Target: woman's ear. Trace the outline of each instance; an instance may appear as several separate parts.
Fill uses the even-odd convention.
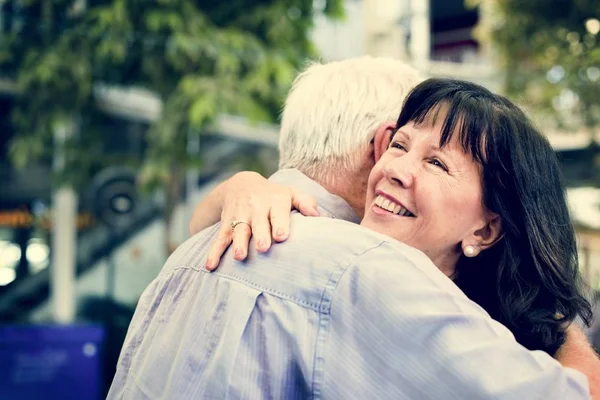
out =
[[[396,128],[396,123],[392,121],[388,121],[380,125],[377,129],[375,133],[373,141],[374,151],[374,163],[378,162],[381,157],[388,147],[393,135]]]
[[[475,231],[475,236],[477,239],[477,245],[481,250],[485,250],[491,247],[501,240],[504,234],[502,227],[501,219],[499,215],[493,213],[489,213],[487,222],[484,227]]]
[[[476,229],[473,234],[463,240],[461,246],[463,254],[468,258],[476,257],[483,251],[493,246],[503,238],[503,231],[500,217],[497,214],[489,213],[483,227]]]

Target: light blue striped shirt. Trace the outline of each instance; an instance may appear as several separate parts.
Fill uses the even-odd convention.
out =
[[[297,171],[283,169],[271,179],[290,184],[317,197],[322,214],[332,218],[307,218],[295,213],[292,218],[292,234],[286,243],[276,245],[265,255],[251,251],[247,262],[235,262],[229,253],[215,274],[203,270],[207,251],[218,228],[214,227],[199,233],[179,247],[141,297],[124,344],[108,399],[433,399],[475,400],[480,399],[589,399],[587,379],[576,371],[563,367],[546,353],[529,351],[516,343],[511,333],[470,300],[419,251],[342,219],[357,220],[349,206]]]

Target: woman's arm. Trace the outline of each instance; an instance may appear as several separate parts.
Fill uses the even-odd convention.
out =
[[[222,222],[218,235],[209,252],[206,266],[207,270],[215,270],[223,254],[233,242],[234,248],[234,259],[243,261],[246,257],[250,238],[254,235],[257,251],[264,252],[270,248],[272,241],[280,242],[286,240],[289,234],[290,216],[290,209],[297,209],[305,216],[318,216],[316,202],[313,197],[286,186],[273,183],[256,173],[247,171],[238,173],[218,186],[201,202],[196,207],[190,225],[190,233],[193,234],[220,221]],[[247,223],[239,224],[233,231],[231,224],[235,221],[243,221]]]
[[[195,207],[189,226],[190,235],[193,235],[208,227],[209,227],[220,221],[222,210],[222,206],[228,181],[225,181],[221,183],[214,189],[199,203]]]

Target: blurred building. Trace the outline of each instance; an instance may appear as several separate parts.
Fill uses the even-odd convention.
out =
[[[346,0],[347,18],[341,22],[332,22],[324,18],[317,19],[313,38],[325,60],[336,60],[368,54],[375,56],[386,56],[406,60],[429,76],[446,76],[467,79],[474,81],[496,91],[501,89],[501,81],[499,71],[495,68],[493,55],[488,46],[477,41],[474,36],[474,27],[490,18],[488,10],[471,9],[466,8],[463,0]]]

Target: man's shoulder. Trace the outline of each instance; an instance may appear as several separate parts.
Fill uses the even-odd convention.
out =
[[[311,249],[311,257],[335,257],[338,261],[338,266],[344,268],[344,275],[340,281],[347,288],[352,288],[354,295],[359,287],[365,297],[381,294],[381,290],[395,292],[409,284],[428,290],[437,290],[460,297],[465,295],[432,261],[428,256],[421,251],[397,240],[366,228],[340,220],[319,218],[297,218],[295,229],[291,232],[294,236],[291,245]]]
[[[340,264],[351,262],[355,267],[375,263],[386,271],[395,264],[406,262],[419,265],[425,265],[428,269],[432,267],[437,271],[430,259],[422,252],[410,246],[392,238],[356,224],[350,223],[340,219],[307,217],[297,214],[292,217],[292,228],[290,237],[286,243],[286,246],[310,250],[309,256],[318,257],[325,254],[330,258],[334,256]]]
[[[206,261],[206,257],[211,246],[216,238],[220,228],[220,222],[199,232],[189,238],[179,245],[169,257],[165,265],[165,268],[169,266],[192,266],[201,268]]]
[[[291,224],[291,234],[284,243],[274,243],[269,251],[263,254],[256,252],[251,241],[247,260],[243,262],[234,261],[231,253],[232,249],[228,250],[215,274],[256,288],[314,310],[322,310],[322,300],[325,292],[336,287],[336,281],[360,254],[381,243],[383,237],[375,237],[367,230],[357,225],[340,220],[325,218],[305,217],[299,214],[293,214]]]
[[[309,249],[314,256],[316,251],[324,251],[331,250],[336,252],[329,255],[336,255],[338,260],[353,257],[390,239],[371,230],[356,224],[339,219],[320,217],[305,217],[295,212],[291,219],[291,233],[289,239],[285,242],[285,246]]]

